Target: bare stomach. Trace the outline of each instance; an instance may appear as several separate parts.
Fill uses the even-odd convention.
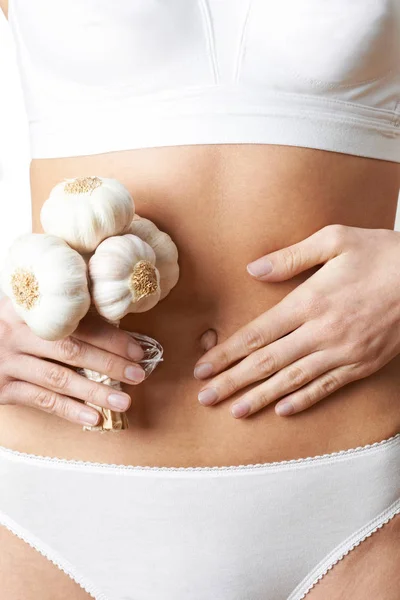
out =
[[[116,433],[84,432],[81,427],[46,413],[16,405],[1,407],[0,445],[35,454],[110,463],[161,466],[216,466],[265,462],[310,456],[368,444],[391,436],[400,431],[399,391],[400,387],[400,355],[375,374],[347,385],[305,412],[286,418],[276,416],[273,404],[246,419],[234,419],[228,410],[235,397],[209,408],[200,405],[196,397],[202,384],[193,377],[193,368],[203,351],[200,341],[202,334],[210,328],[216,330],[220,342],[240,327],[270,308],[314,273],[314,268],[284,283],[257,283],[246,273],[246,264],[264,254],[299,241],[327,224],[336,223],[359,227],[394,229],[399,181],[398,165],[392,163],[303,148],[255,145],[215,145],[144,149],[84,157],[33,161],[31,167],[34,231],[40,231],[39,211],[51,188],[63,178],[92,175],[118,178],[129,188],[134,198],[138,214],[152,219],[175,240],[179,250],[181,274],[178,284],[168,297],[147,313],[127,316],[121,323],[122,328],[147,334],[157,339],[164,347],[164,361],[143,384],[134,387],[124,386],[133,399],[128,415],[130,429]]]

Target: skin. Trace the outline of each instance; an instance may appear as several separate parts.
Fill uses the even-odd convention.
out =
[[[347,384],[376,372],[400,353],[398,329],[400,322],[400,308],[397,289],[392,285],[400,275],[400,261],[391,259],[400,255],[400,233],[383,229],[367,229],[335,225],[326,227],[300,242],[255,261],[248,269],[261,281],[279,281],[286,280],[320,263],[326,264],[271,309],[207,352],[197,364],[194,374],[201,379],[220,373],[199,392],[199,401],[208,406],[229,398],[234,393],[256,382],[256,386],[231,407],[232,415],[238,418],[251,415],[284,396],[275,406],[276,414],[283,416],[292,415],[308,408]],[[387,266],[379,279],[367,278],[366,274],[381,271],[382,259]],[[382,299],[379,304],[365,302],[365,297]]]
[[[398,396],[400,365],[399,352],[400,263],[399,234],[393,231],[399,185],[399,166],[393,163],[297,147],[240,144],[143,149],[82,157],[31,161],[33,231],[41,231],[39,212],[52,187],[64,178],[96,174],[119,179],[132,192],[138,214],[149,218],[170,234],[178,246],[181,277],[171,294],[150,312],[124,318],[120,332],[87,316],[73,336],[61,343],[43,343],[12,316],[8,300],[0,302],[1,351],[0,362],[0,445],[35,454],[123,464],[173,466],[246,464],[311,456],[363,445],[390,437],[400,430]],[[84,432],[79,417],[84,399],[108,406],[108,392],[99,384],[89,383],[72,370],[74,366],[88,367],[123,380],[130,427],[116,438]],[[145,333],[159,340],[164,348],[164,361],[144,383],[130,384],[124,376],[125,367],[137,365],[138,357],[128,356],[129,336],[123,330]],[[10,559],[17,574],[29,551],[45,593],[58,591],[70,581],[61,572],[56,583],[39,568],[45,561],[19,540]],[[374,584],[380,594],[389,593],[387,555],[376,545],[376,565]],[[263,282],[246,271],[247,265],[265,255],[273,261],[275,269]],[[216,386],[221,392],[220,401],[208,408],[196,399],[202,389]],[[245,395],[253,403],[250,417],[234,418],[229,409]],[[299,412],[286,417],[277,415],[276,404],[289,393]],[[9,598],[29,597],[24,579],[13,577],[9,583]],[[194,378],[194,367],[207,361],[214,365],[215,375],[206,381]],[[372,537],[389,549],[396,535],[387,525]],[[360,575],[360,598],[371,592],[362,583],[370,569],[361,559],[353,564]],[[336,584],[338,591],[351,576],[338,566]],[[88,594],[71,588],[65,596],[79,600]],[[264,370],[248,372],[253,360]],[[355,561],[362,545],[352,553]]]
[[[180,253],[181,279],[171,294],[150,313],[126,318],[121,327],[153,336],[164,345],[165,361],[143,384],[123,387],[131,397],[130,429],[111,439],[82,432],[78,425],[54,414],[58,396],[44,411],[17,401],[2,406],[0,445],[34,453],[107,462],[169,466],[241,464],[307,456],[353,447],[389,437],[398,431],[398,360],[397,356],[374,373],[345,385],[308,409],[288,417],[278,417],[272,404],[243,419],[234,419],[228,410],[237,397],[206,408],[196,398],[204,383],[192,375],[197,361],[208,359],[204,351],[214,352],[255,319],[265,319],[264,336],[286,320],[306,318],[311,325],[317,318],[324,331],[326,353],[340,354],[343,345],[359,343],[353,337],[361,333],[374,341],[377,332],[372,322],[385,322],[369,360],[377,361],[389,341],[393,352],[397,337],[386,337],[393,328],[396,287],[398,235],[392,232],[397,201],[398,173],[396,164],[298,148],[243,147],[197,147],[152,149],[72,159],[33,162],[31,169],[35,229],[39,231],[38,212],[53,185],[64,177],[96,172],[121,179],[134,194],[139,214],[152,218],[176,240]],[[334,223],[346,224],[346,242],[334,236],[318,245],[325,264],[281,281],[257,281],[246,271],[248,262],[306,240]],[[57,344],[57,362],[86,366],[105,370],[98,348],[111,350],[114,367],[121,370],[128,360],[123,330],[110,340],[110,330],[85,320],[71,340],[77,345]],[[21,323],[19,332],[9,323],[7,355],[3,355],[2,366],[49,354]],[[34,560],[44,595],[72,584],[62,572],[47,578],[47,568],[42,571],[43,557],[29,558],[32,550],[19,540],[11,559],[18,574],[25,559]],[[395,574],[380,546],[376,545],[374,583],[377,592],[388,599]],[[312,298],[318,289],[329,289],[326,302],[302,303],[302,310],[290,311],[283,301],[304,284],[313,282]],[[359,574],[359,597],[367,597],[372,585],[369,566],[361,560],[352,564]],[[389,549],[396,541],[393,530],[385,527],[373,536]],[[347,329],[331,327],[349,304],[359,308],[347,316]],[[23,578],[9,581],[10,598],[23,596]],[[346,260],[336,282],[330,276],[324,281],[322,271]],[[337,590],[349,583],[350,574],[337,566]],[[367,312],[364,290],[381,300],[373,303],[373,315]],[[62,410],[75,400],[64,381]],[[88,596],[80,588],[69,597],[78,599]],[[183,208],[189,199],[197,218]],[[154,179],[153,165],[157,163],[161,179]],[[326,252],[335,249],[335,257],[327,261]],[[353,332],[348,339],[343,336],[350,325]],[[251,202],[243,203],[243,188]],[[323,581],[309,594],[322,590]],[[365,318],[358,327],[357,322],[365,310]],[[353,552],[355,562],[362,545]],[[350,248],[361,245],[360,253]],[[312,160],[312,174],[306,170]],[[379,280],[381,291],[373,287]],[[326,223],[328,212],[333,223]],[[11,320],[2,316],[3,325]],[[235,247],[236,254],[225,251]]]
[[[40,208],[54,185],[64,178],[94,173],[119,179],[132,192],[138,214],[152,219],[163,230],[168,232],[179,247],[180,280],[170,294],[151,311],[122,319],[120,331],[85,318],[77,332],[66,341],[44,344],[23,325],[16,325],[6,305],[2,318],[7,344],[2,346],[3,401],[0,440],[3,445],[33,453],[49,454],[48,429],[52,430],[51,450],[55,455],[86,460],[164,466],[220,465],[275,461],[336,451],[384,439],[399,432],[398,391],[399,357],[395,357],[398,310],[397,294],[399,233],[393,231],[399,183],[398,164],[302,148],[244,145],[151,148],[84,157],[32,161],[31,174],[34,231],[40,231]],[[122,330],[139,331],[155,338],[164,346],[164,362],[140,385],[129,385],[125,378],[124,393],[128,395],[130,429],[113,438],[83,433],[74,413],[85,398],[107,405],[108,390],[81,377],[67,365],[90,367],[117,379],[129,364],[128,337]],[[320,359],[319,369],[342,367],[356,377],[299,414],[281,418],[275,411],[276,400],[245,418],[233,418],[229,408],[246,394],[255,399],[261,386],[276,384],[275,394],[287,395],[285,368],[292,368],[291,384],[301,384],[301,376],[314,375],[311,364],[298,371],[296,353]],[[261,380],[239,389],[211,407],[205,407],[196,399],[200,391],[214,382],[194,378],[195,363],[205,362],[239,340],[255,323],[263,323],[255,341],[268,343],[241,355],[236,370]],[[301,243],[308,245],[311,258],[294,274],[281,272],[281,280],[259,281],[248,273],[245,266],[260,257],[273,254],[285,262],[284,250]],[[277,356],[280,348],[281,368],[266,381],[269,356]],[[256,361],[260,350],[266,355],[258,363],[265,373],[244,368],[245,361]],[[217,345],[206,356],[204,343],[210,343],[208,330],[215,330]],[[229,377],[232,358],[225,364],[217,377]],[[380,302],[364,301],[379,294]],[[44,359],[58,360],[57,368]]]

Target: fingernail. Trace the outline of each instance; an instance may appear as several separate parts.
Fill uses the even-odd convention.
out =
[[[269,260],[265,259],[261,259],[251,263],[247,265],[247,271],[253,276],[257,277],[261,277],[268,274],[272,271],[273,265]]]
[[[198,399],[201,404],[205,406],[208,406],[214,403],[218,398],[218,394],[216,389],[214,388],[207,388],[203,390],[198,394]]]
[[[128,399],[128,397],[122,395],[116,394],[112,394],[108,396],[108,401],[110,405],[111,406],[118,409],[125,410],[129,407],[130,403],[130,399]]]
[[[128,356],[133,360],[137,360],[137,361],[141,360],[144,356],[144,352],[140,345],[135,343],[129,343],[127,351],[128,352]]]
[[[248,403],[244,401],[241,402],[236,404],[234,404],[231,408],[231,413],[235,418],[239,418],[244,416],[248,414],[250,410],[250,407]]]
[[[125,370],[124,372],[125,378],[133,382],[138,383],[142,382],[144,380],[145,376],[145,372],[141,367],[137,366],[128,366]]]
[[[96,424],[99,418],[99,413],[96,414],[92,411],[84,409],[82,409],[79,414],[79,419],[82,423],[86,423],[87,424],[92,425]]]
[[[283,402],[278,404],[277,404],[275,408],[275,412],[280,416],[286,416],[293,413],[294,411],[294,407],[292,403],[290,402]]]
[[[194,372],[195,379],[196,378],[201,379],[209,377],[213,372],[213,367],[211,363],[202,363],[195,367]]]

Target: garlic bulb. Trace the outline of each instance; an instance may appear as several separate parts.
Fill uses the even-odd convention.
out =
[[[53,235],[35,234],[25,234],[16,239],[9,249],[1,276],[2,287],[5,293],[11,300],[15,310],[35,334],[44,339],[54,341],[71,334],[89,309],[91,301],[88,288],[87,267],[82,257],[63,240]]]
[[[160,231],[156,225],[151,221],[136,214],[129,229],[129,233],[136,235],[152,247],[156,256],[156,266],[160,274],[160,279],[161,293],[160,300],[166,297],[177,282],[179,277],[178,251],[175,244],[167,233]]]
[[[62,237],[72,248],[82,253],[92,252],[105,238],[126,232],[134,216],[134,202],[128,190],[117,180],[93,176],[73,179],[66,179],[51,190],[49,197],[42,206],[40,217],[44,232]]]
[[[149,310],[155,306],[159,300],[161,292],[159,270],[155,267],[156,257],[152,247],[136,236],[131,234],[109,237],[100,244],[89,261],[89,272],[91,287],[92,299],[99,314],[110,321],[117,321],[130,312],[138,313]]]

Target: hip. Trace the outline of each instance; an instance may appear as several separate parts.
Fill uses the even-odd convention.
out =
[[[0,498],[0,523],[50,560],[98,600],[117,598],[148,600],[159,597],[176,600],[191,597],[194,589],[198,600],[213,597],[224,599],[239,598],[300,600],[339,560],[400,513],[400,434],[387,440],[351,450],[298,460],[215,468],[149,468],[63,460],[20,453],[0,447],[0,480],[4,488]]]

